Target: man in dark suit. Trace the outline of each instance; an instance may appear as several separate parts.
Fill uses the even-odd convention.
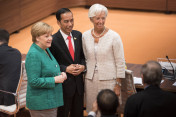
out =
[[[75,30],[71,30],[73,29],[74,21],[72,12],[67,8],[61,8],[56,14],[57,22],[60,27],[59,31],[53,35],[53,40],[52,45],[50,49],[60,66],[62,72],[66,72],[67,74],[67,80],[63,82],[63,86],[64,106],[59,108],[58,109],[58,117],[69,117],[67,116],[74,117],[83,117],[83,99],[84,89],[83,76],[83,72],[85,69],[85,60],[82,47],[82,36],[81,32]]]
[[[144,90],[135,94],[128,98],[125,108],[124,117],[176,117],[175,106],[176,108],[176,94],[170,93],[172,92],[167,92],[160,89],[160,83],[162,79],[162,69],[159,63],[155,61],[150,61],[148,62],[142,66],[142,71],[141,69],[143,83],[145,88],[144,89]]]
[[[116,115],[116,111],[119,105],[119,101],[117,95],[112,90],[108,89],[103,89],[105,90],[101,90],[98,95],[97,97],[97,101],[93,103],[92,110],[93,111],[89,112],[88,117],[96,117],[96,114],[98,111],[99,110],[101,114],[101,117],[117,117]]]
[[[2,29],[0,29],[0,90],[6,91],[15,93],[16,91],[16,90],[20,76],[21,66],[21,54],[18,50],[13,48],[9,46],[8,47],[9,38],[9,34],[6,30]],[[0,91],[0,105],[11,105],[15,103],[15,97],[13,95],[9,94],[3,93]]]

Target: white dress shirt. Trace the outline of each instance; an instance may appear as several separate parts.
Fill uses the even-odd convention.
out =
[[[63,32],[62,31],[60,28],[61,35],[62,35],[67,46],[68,47],[69,47],[68,44],[69,40],[66,38],[70,35],[68,35]],[[74,50],[75,52],[74,42],[72,34],[70,33],[72,44]]]

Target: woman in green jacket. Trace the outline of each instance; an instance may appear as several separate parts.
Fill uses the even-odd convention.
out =
[[[65,73],[60,71],[60,67],[48,48],[51,46],[52,40],[52,34],[53,28],[47,24],[42,22],[38,22],[32,26],[31,31],[32,39],[33,43],[30,48],[28,52],[26,57],[26,61],[25,65],[28,79],[27,91],[26,100],[26,104],[29,109],[31,116],[32,117],[56,117],[57,115],[57,107],[62,106],[63,104],[63,97],[62,84],[67,77]]]

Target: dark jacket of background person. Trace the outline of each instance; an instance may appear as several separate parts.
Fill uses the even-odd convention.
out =
[[[140,92],[136,94],[135,94],[128,99],[126,104],[124,117],[176,117],[176,113],[175,109],[176,105],[176,94],[172,94],[172,93],[161,90],[159,87],[153,86],[149,86],[149,87],[145,89],[146,90]]]
[[[20,76],[21,66],[21,54],[18,50],[11,47],[7,44],[4,44],[0,45],[0,90],[3,90],[16,93],[16,90]],[[0,91],[0,105],[11,105],[15,103],[15,99],[13,95],[2,93]]]
[[[162,91],[164,90],[160,89],[160,83],[162,79],[162,70],[161,66],[158,62],[154,61],[150,61],[148,62],[142,66],[142,71],[141,69],[143,83],[145,88],[144,90],[135,94],[128,98],[127,102],[126,103],[124,114],[124,117],[176,117],[176,113],[175,109],[176,105],[176,94],[174,94],[170,92]]]

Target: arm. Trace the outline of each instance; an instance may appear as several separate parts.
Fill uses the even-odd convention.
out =
[[[114,88],[115,93],[119,96],[120,96],[121,86],[121,78],[125,78],[125,63],[124,54],[123,45],[120,37],[119,35],[117,39],[114,39],[113,44],[113,49],[114,55],[116,66],[116,71],[117,75],[116,84],[117,84]]]
[[[121,88],[121,79],[119,78],[116,79],[116,84],[114,88],[114,92],[115,92],[117,96],[120,96]]]
[[[119,35],[117,36],[116,37],[113,41],[113,50],[115,61],[116,67],[116,71],[117,75],[116,73],[117,78],[125,78],[125,66],[124,51],[123,46],[120,36]]]
[[[86,67],[85,57],[83,47],[83,39],[82,34],[80,38],[82,39],[80,39],[81,41],[81,45],[80,43],[81,48],[81,52],[80,57],[81,55],[80,59],[81,57],[81,63],[80,64],[85,66]]]
[[[55,81],[54,77],[41,77],[42,75],[41,70],[42,72],[41,61],[41,57],[38,56],[38,53],[31,53],[27,56],[26,60],[26,64],[25,62],[26,69],[28,80],[28,82],[31,87],[40,88],[54,88],[55,86]]]
[[[92,106],[92,111],[89,112],[88,117],[96,117],[96,115],[98,111],[98,106],[96,101],[95,101]]]

